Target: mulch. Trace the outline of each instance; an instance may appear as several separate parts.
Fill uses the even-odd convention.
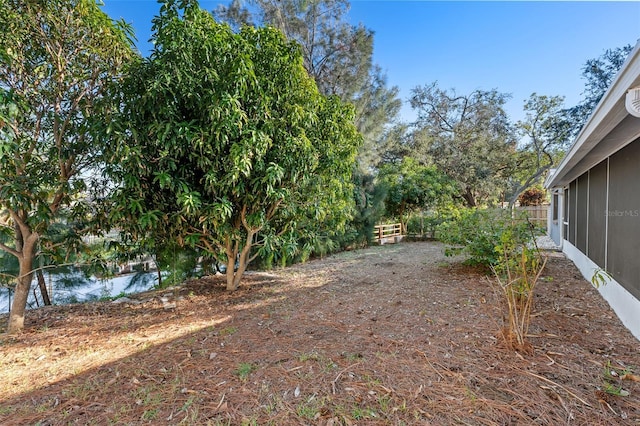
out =
[[[442,245],[436,242],[415,242],[373,247],[342,253],[280,270],[248,273],[239,291],[226,293],[223,275],[189,281],[180,287],[131,296],[137,303],[118,304],[103,302],[42,308],[28,313],[26,330],[21,336],[0,336],[0,364],[3,374],[0,390],[0,425],[112,424],[313,425],[561,425],[640,425],[640,343],[621,323],[607,304],[566,258],[552,251],[537,289],[528,338],[532,352],[510,349],[499,335],[503,326],[501,306],[486,273],[463,265],[460,258],[445,258]]]

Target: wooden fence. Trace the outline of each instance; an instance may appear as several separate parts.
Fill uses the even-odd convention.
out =
[[[548,215],[549,205],[541,205],[539,206],[522,206],[516,207],[516,210],[521,211],[525,211],[529,217],[529,219],[532,223],[541,227],[546,228],[547,226],[547,219]]]
[[[374,227],[374,241],[380,244],[400,242],[404,236],[402,233],[402,227],[401,223],[395,223],[393,224],[388,224],[378,225]]]

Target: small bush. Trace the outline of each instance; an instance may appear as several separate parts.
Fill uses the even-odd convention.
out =
[[[509,233],[513,241],[521,246],[531,245],[535,242],[532,227],[525,213],[517,213],[513,218],[510,210],[500,209],[469,209],[461,212],[458,219],[441,224],[437,230],[440,240],[449,246],[444,250],[447,257],[463,253],[468,255],[467,264],[481,266],[489,268],[498,264],[501,259],[501,251],[496,249],[501,245],[502,238],[505,233]]]
[[[523,192],[518,198],[520,206],[539,206],[543,204],[546,198],[546,192],[542,189],[534,187]]]
[[[529,353],[533,349],[525,340],[529,326],[535,286],[539,279],[546,262],[542,257],[535,243],[535,229],[528,220],[526,212],[522,212],[514,217],[510,210],[497,209],[493,210],[469,210],[464,212],[459,219],[442,225],[440,231],[440,238],[448,245],[445,254],[449,255],[464,253],[469,256],[467,263],[484,266],[492,270],[496,279],[491,282],[502,306],[503,327],[501,333],[508,347]]]
[[[442,225],[445,223],[457,220],[460,216],[461,210],[452,205],[439,208],[434,210],[412,214],[407,221],[407,233],[410,235],[415,235],[424,238],[439,238],[439,231]]]
[[[513,234],[511,228],[502,234],[500,244],[496,249],[500,257],[499,261],[491,267],[495,275],[494,288],[502,304],[503,316],[503,324],[502,335],[508,347],[528,353],[532,352],[532,346],[526,342],[533,302],[534,290],[546,263],[546,259],[541,256],[537,247],[524,244],[513,237]]]

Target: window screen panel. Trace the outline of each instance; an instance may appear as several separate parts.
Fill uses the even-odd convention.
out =
[[[607,269],[620,284],[636,297],[640,299],[640,138],[610,157],[609,168],[609,202],[607,212],[608,218]]]
[[[605,268],[606,225],[607,211],[606,213],[607,181],[607,159],[590,170],[589,177],[589,185],[588,228],[587,251],[587,256],[602,268]]]

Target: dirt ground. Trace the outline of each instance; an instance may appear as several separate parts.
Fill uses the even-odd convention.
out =
[[[239,291],[226,293],[222,275],[189,282],[179,288],[136,295],[131,303],[106,302],[44,308],[28,313],[25,333],[16,337],[0,336],[0,425],[119,424],[266,425],[640,425],[640,362],[640,342],[627,331],[597,292],[561,254],[552,252],[538,288],[528,340],[535,348],[531,355],[507,349],[497,336],[502,324],[499,304],[485,275],[443,255],[443,246],[432,241],[380,246],[343,253],[281,270],[249,273]]]

